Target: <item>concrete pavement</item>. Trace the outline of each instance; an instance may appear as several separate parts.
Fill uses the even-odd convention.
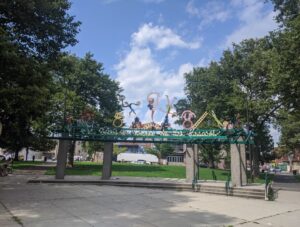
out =
[[[168,190],[91,185],[61,184],[26,184],[29,175],[20,175],[0,178],[0,226],[70,226],[74,227],[79,226],[162,226],[267,226],[299,226],[300,202],[300,192],[280,191],[278,200],[271,202],[261,200],[222,196],[190,192],[181,192]]]

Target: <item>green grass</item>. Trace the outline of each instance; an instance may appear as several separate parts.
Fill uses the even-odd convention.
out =
[[[113,163],[112,172],[112,176],[124,176],[147,177],[151,177],[174,178],[185,178],[185,166],[171,166],[149,165],[127,164],[117,163]],[[66,175],[85,175],[100,176],[102,169],[102,164],[89,162],[75,162],[74,168],[66,168]],[[56,169],[52,168],[45,173],[48,175],[54,175]]]
[[[143,165],[123,163],[113,163],[112,172],[112,176],[123,176],[146,177],[150,177],[173,178],[185,178],[185,166],[178,166],[156,165]],[[89,162],[75,162],[75,166],[72,168],[66,168],[66,175],[85,175],[100,176],[102,169],[102,164]],[[217,180],[227,180],[228,171],[226,170],[211,169],[205,168],[200,168],[200,179],[207,180],[212,180],[214,171]],[[46,172],[47,175],[55,175],[55,170],[53,167]]]
[[[13,169],[32,169],[32,167],[40,165],[42,165],[45,163],[41,161],[30,162],[28,161],[13,161]]]
[[[172,178],[178,178],[185,179],[185,166],[179,166],[157,165],[144,165],[124,163],[113,163],[112,172],[112,176],[121,176],[144,177],[149,177]],[[102,171],[102,164],[98,163],[88,162],[75,162],[73,168],[66,168],[66,175],[79,175],[96,176],[100,176]],[[225,181],[227,180],[229,171],[227,170],[214,169],[204,168],[200,168],[200,180],[214,180],[213,174],[216,180]],[[55,175],[55,167],[47,166],[42,162],[24,162],[20,161],[18,162],[14,162],[14,169],[42,169],[46,170],[46,175]],[[261,174],[258,178],[254,179],[254,183],[264,183],[265,174]],[[272,178],[272,174],[268,177]]]

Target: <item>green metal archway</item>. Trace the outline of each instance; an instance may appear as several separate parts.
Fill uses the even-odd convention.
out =
[[[247,132],[243,129],[231,129],[227,130],[215,128],[216,129],[178,130],[175,129],[161,130],[137,129],[127,128],[98,127],[94,125],[80,126],[72,125],[62,130],[53,130],[48,138],[52,139],[65,140],[90,141],[115,142],[151,143],[195,144],[249,144],[253,143],[252,132]],[[244,138],[241,140],[238,138]]]

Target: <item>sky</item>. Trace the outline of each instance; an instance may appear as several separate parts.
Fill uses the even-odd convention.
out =
[[[135,108],[136,113],[143,122],[151,122],[150,112],[147,108],[147,96],[152,92],[159,93],[159,106],[154,117],[156,122],[163,122],[166,108],[166,94],[171,100],[184,98],[184,74],[190,72],[194,67],[207,66],[211,60],[218,61],[224,50],[231,47],[233,43],[238,43],[244,39],[262,37],[278,27],[274,20],[275,13],[270,3],[263,0],[85,0],[72,0],[72,6],[69,13],[82,23],[77,38],[79,42],[76,46],[67,48],[71,52],[82,58],[88,51],[92,53],[95,59],[103,64],[105,73],[109,74],[114,79],[120,82],[120,86],[124,89],[123,94],[129,103],[140,101],[141,105]],[[129,116],[127,108],[124,113],[128,125],[133,119],[134,115]],[[276,143],[278,140],[278,132],[272,128],[272,134]]]

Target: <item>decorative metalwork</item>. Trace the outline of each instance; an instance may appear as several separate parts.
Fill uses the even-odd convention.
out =
[[[240,129],[225,130],[223,129],[207,129],[185,130],[157,130],[142,129],[122,128],[117,128],[99,127],[95,125],[82,125],[80,126],[74,125],[66,131],[64,130],[54,130],[52,134],[48,137],[54,139],[62,139],[79,140],[92,141],[94,140],[106,142],[136,142],[151,143],[155,142],[162,143],[174,143],[178,144],[189,143],[207,144],[218,143],[252,143],[252,134],[251,132],[247,134],[244,130]],[[238,141],[238,137],[243,137],[245,141]]]
[[[183,128],[187,129],[191,129],[193,126],[193,124],[192,119],[196,117],[195,113],[191,112],[193,111],[187,110],[183,112],[181,116],[181,117],[183,120],[183,125],[182,123]]]
[[[124,117],[122,112],[119,112],[115,113],[113,122],[113,126],[118,128],[123,127],[124,123],[123,121]]]
[[[249,144],[253,143],[253,133],[250,129],[245,130],[239,127],[234,127],[240,124],[238,115],[234,124],[230,121],[221,122],[213,111],[205,111],[195,123],[192,121],[196,118],[196,114],[190,110],[184,111],[181,116],[183,123],[183,130],[176,130],[171,128],[169,122],[169,116],[173,117],[177,115],[175,112],[171,112],[175,98],[171,102],[168,95],[166,95],[167,105],[166,110],[162,110],[165,114],[164,120],[162,124],[158,124],[153,121],[155,111],[157,110],[160,96],[158,92],[153,92],[147,95],[148,107],[151,111],[151,116],[152,122],[146,123],[142,123],[133,108],[133,105],[139,106],[141,102],[132,103],[124,102],[126,96],[120,96],[119,98],[122,104],[122,107],[131,109],[128,115],[135,114],[135,118],[131,125],[131,128],[125,128],[124,120],[124,116],[122,112],[115,113],[112,124],[115,128],[107,127],[102,127],[93,121],[94,115],[92,110],[86,109],[81,115],[79,120],[74,120],[72,116],[67,117],[65,121],[67,124],[62,129],[54,130],[48,138],[55,139],[94,141],[113,142],[134,142],[151,143],[200,144]],[[210,129],[197,129],[209,114],[213,118],[216,123],[218,128]],[[244,140],[237,140],[242,137]],[[1,122],[0,125],[1,130]]]
[[[154,114],[158,105],[159,101],[160,94],[156,92],[152,92],[148,94],[147,98],[148,104],[147,106],[151,112],[151,119],[153,123],[154,121]]]
[[[127,108],[131,109],[130,110],[129,115],[130,117],[131,113],[135,113],[133,114],[136,115],[136,113],[132,106],[135,105],[135,106],[139,106],[141,103],[142,102],[138,101],[135,103],[129,103],[125,101],[124,103],[125,97],[126,96],[120,96],[119,98],[122,103],[122,107]]]
[[[163,122],[161,126],[162,129],[164,130],[170,127],[169,120],[169,116],[170,114],[172,118],[173,117],[177,115],[177,113],[175,112],[171,112],[171,110],[173,106],[173,104],[176,99],[175,97],[174,97],[171,102],[170,99],[168,95],[166,95],[167,103],[166,109],[167,110],[163,111],[165,113],[165,117]]]

